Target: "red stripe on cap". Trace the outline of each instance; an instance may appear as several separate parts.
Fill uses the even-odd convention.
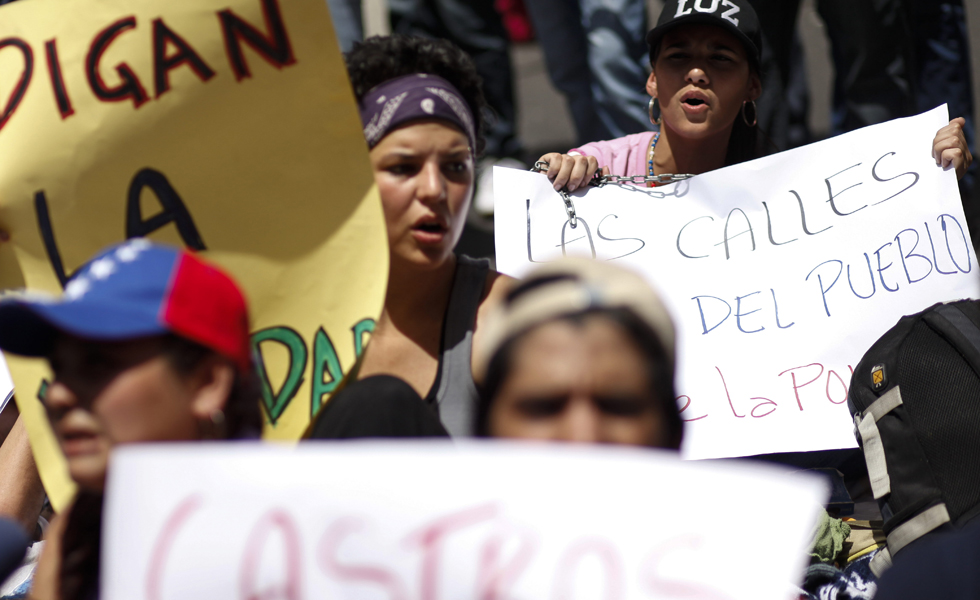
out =
[[[171,284],[170,292],[162,307],[162,316],[165,324],[175,333],[205,346],[233,360],[244,372],[251,367],[248,316],[245,298],[235,282],[226,274],[217,268],[202,261],[194,255],[185,251],[181,253]]]

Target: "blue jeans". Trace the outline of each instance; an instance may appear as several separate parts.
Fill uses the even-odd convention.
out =
[[[360,0],[327,0],[338,43],[342,52],[350,51],[354,42],[363,40],[362,6]]]
[[[544,54],[551,81],[566,98],[576,129],[577,144],[609,139],[648,130],[651,126],[647,114],[648,95],[644,92],[647,75],[648,51],[644,39],[646,31],[645,3],[641,0],[527,0],[526,5]]]
[[[500,16],[493,7],[493,0],[390,0],[389,5],[393,32],[404,34],[448,39],[457,45],[472,58],[484,85],[483,91],[490,110],[484,155],[498,157],[522,157],[522,146],[516,134],[516,125],[512,67],[510,61],[508,37]]]

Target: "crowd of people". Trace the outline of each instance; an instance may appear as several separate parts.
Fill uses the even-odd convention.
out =
[[[310,427],[310,439],[393,437],[486,437],[619,444],[679,450],[685,433],[674,391],[675,333],[670,316],[656,292],[640,276],[606,263],[574,258],[543,265],[519,281],[494,271],[488,262],[454,254],[473,198],[479,157],[487,147],[486,100],[478,63],[450,40],[396,34],[348,42],[345,60],[359,109],[387,228],[390,268],[383,311],[362,356]],[[259,438],[262,419],[249,341],[249,321],[244,295],[229,276],[194,253],[136,238],[108,248],[76,272],[60,299],[10,298],[0,301],[0,347],[5,353],[46,358],[55,377],[44,393],[44,404],[79,491],[71,507],[52,518],[21,421],[12,424],[0,448],[0,511],[45,545],[37,564],[4,598],[83,600],[98,598],[102,499],[111,450],[119,444]],[[748,0],[669,0],[646,38],[649,50],[635,70],[647,72],[648,124],[642,133],[607,126],[594,138],[581,127],[578,148],[542,155],[555,188],[573,191],[587,184],[597,172],[628,176],[697,175],[772,152],[759,126],[765,44],[759,18]],[[802,598],[871,598],[875,579],[866,564],[882,546],[873,521],[846,523],[828,514],[816,538],[813,570],[799,592]],[[965,177],[973,162],[962,117],[938,130],[931,151],[937,166]],[[890,598],[914,588],[891,585]]]
[[[758,72],[763,84],[754,116],[764,134],[763,152],[768,153],[791,149],[817,139],[925,111],[945,103],[965,121],[964,132],[970,149],[975,151],[969,46],[963,0],[823,0],[814,7],[829,39],[834,74],[829,132],[811,131],[807,118],[811,94],[797,25],[801,0],[748,0],[757,17],[758,36],[766,42],[758,48]],[[541,46],[551,84],[563,95],[572,121],[576,146],[650,131],[646,96],[642,88],[647,75],[646,14],[649,7],[660,7],[659,0],[389,0],[393,32],[450,39],[473,57],[487,94],[490,126],[488,149],[479,162],[475,210],[492,214],[492,165],[513,166],[534,160],[517,131],[513,72],[507,54],[508,42],[532,35]],[[346,51],[363,38],[362,0],[329,0],[341,46]],[[971,231],[978,231],[980,207],[973,170],[959,182]],[[509,19],[503,23],[496,9],[505,9]],[[505,27],[507,22],[520,21],[522,27]],[[679,3],[691,11],[696,2]]]

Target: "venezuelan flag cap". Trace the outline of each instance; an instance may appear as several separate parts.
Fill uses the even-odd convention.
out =
[[[60,297],[32,294],[0,300],[0,350],[27,356],[49,356],[58,336],[66,334],[90,341],[120,341],[172,333],[200,344],[230,359],[243,371],[251,367],[247,303],[238,286],[227,274],[188,251],[136,238],[108,248],[100,253],[74,274]]]

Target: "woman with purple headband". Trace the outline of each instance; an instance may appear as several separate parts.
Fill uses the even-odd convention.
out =
[[[472,373],[471,345],[489,308],[501,298],[510,279],[490,269],[488,261],[453,255],[453,249],[461,235],[474,190],[474,162],[483,145],[481,116],[484,104],[479,78],[469,57],[450,42],[396,35],[369,38],[346,55],[347,66],[359,107],[370,158],[385,214],[390,254],[390,269],[384,309],[362,358],[349,380],[357,378],[329,402],[312,428],[311,438],[414,436],[419,435],[470,435],[478,394]]]

